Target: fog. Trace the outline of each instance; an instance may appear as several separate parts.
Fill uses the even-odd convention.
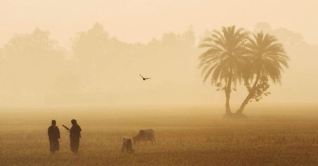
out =
[[[314,0],[297,1],[273,0],[264,0],[258,1],[248,0],[240,2],[230,0],[222,1],[178,1],[157,0],[146,2],[138,0],[116,1],[105,0],[77,1],[73,0],[65,1],[59,0],[48,2],[37,0],[22,1],[12,0],[1,0],[0,11],[0,107],[43,107],[68,106],[75,107],[94,106],[98,107],[111,106],[119,107],[126,106],[134,106],[139,107],[151,105],[169,106],[214,105],[225,104],[225,94],[218,91],[209,82],[203,83],[198,57],[204,52],[205,48],[198,48],[198,44],[205,34],[215,29],[220,30],[222,26],[236,25],[252,32],[265,31],[277,37],[284,47],[290,59],[289,64],[289,69],[285,69],[282,78],[281,85],[270,84],[269,90],[271,94],[260,101],[260,103],[315,103],[318,96],[318,92],[315,86],[318,82],[317,58],[318,50],[318,32],[316,28],[318,24],[314,18],[317,14],[318,2]],[[242,102],[247,94],[245,86],[241,85],[231,96],[231,103],[234,107]],[[143,81],[139,74],[150,79]]]

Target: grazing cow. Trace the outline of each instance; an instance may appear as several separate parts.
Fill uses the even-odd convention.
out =
[[[136,143],[141,141],[145,141],[146,144],[147,141],[151,141],[153,145],[154,140],[155,141],[156,141],[154,137],[154,131],[151,129],[148,129],[144,130],[140,130],[140,131],[134,138],[133,136],[133,141],[135,145]]]
[[[126,152],[124,151],[131,153],[135,152],[134,151],[134,149],[132,147],[132,143],[131,139],[127,138],[123,138],[123,143],[122,147],[121,152]]]

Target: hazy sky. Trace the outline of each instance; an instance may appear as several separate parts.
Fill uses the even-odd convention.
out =
[[[21,33],[30,32],[37,26],[42,29],[51,31],[51,37],[57,40],[63,45],[70,44],[69,39],[75,36],[76,32],[80,31],[84,31],[91,27],[96,22],[101,22],[104,26],[111,36],[115,36],[121,40],[127,42],[139,42],[144,43],[148,42],[153,38],[160,38],[164,32],[171,31],[177,33],[185,31],[189,25],[193,25],[195,31],[199,36],[206,29],[220,28],[222,26],[234,25],[244,26],[252,31],[256,22],[268,22],[274,28],[283,27],[295,32],[301,33],[308,43],[318,44],[318,21],[316,17],[318,14],[318,0],[312,0],[222,0],[45,0],[0,0],[0,46],[3,46],[11,38],[14,33]]]
[[[160,39],[164,33],[171,32],[179,34],[185,32],[191,24],[197,36],[199,36],[206,30],[219,29],[223,26],[235,25],[246,28],[253,31],[256,23],[261,22],[266,22],[270,24],[273,29],[281,28],[285,28],[293,32],[300,33],[308,43],[318,45],[318,21],[316,17],[318,14],[318,0],[221,0],[109,0],[0,0],[0,47],[4,46],[12,37],[15,34],[31,33],[37,26],[41,29],[50,31],[50,37],[58,41],[62,46],[66,47],[70,46],[71,41],[70,39],[75,37],[77,32],[86,31],[92,27],[96,22],[100,22],[111,37],[116,37],[120,40],[125,42],[132,43],[138,42],[147,43],[154,38]],[[316,65],[312,64],[310,69],[303,69],[308,75],[311,80],[295,81],[296,76],[295,69],[301,69],[305,66],[310,66],[306,64],[313,61],[302,57],[303,61],[301,65],[294,56],[291,65],[291,69],[287,70],[286,77],[288,81],[283,80],[283,86],[272,89],[274,93],[283,94],[285,97],[275,96],[268,98],[269,102],[283,100],[281,101],[315,102],[318,93],[314,93],[314,97],[309,96],[305,93],[312,91],[316,85],[318,78],[314,77],[316,73]],[[207,90],[208,84],[203,90],[202,82],[202,78],[199,77],[200,73],[197,69],[197,56],[193,55],[191,62],[191,67],[187,67],[196,75],[190,78],[188,73],[183,73],[185,80],[195,80],[195,84],[191,85],[198,91],[197,95],[192,95],[195,90],[186,91],[189,99],[187,100],[180,99],[184,103],[191,101],[198,103],[210,103],[212,100],[224,103],[224,94],[220,92],[215,94],[215,87]],[[127,68],[135,84],[127,85],[127,89],[134,90],[131,98],[127,98],[131,102],[137,101],[139,96],[141,104],[144,98],[148,98],[148,94],[140,95],[136,95],[139,91],[147,89],[155,89],[159,86],[154,83],[150,85],[140,84],[140,80],[137,69],[133,69]],[[151,76],[156,75],[161,82],[155,82],[163,84],[163,80],[166,76],[158,69],[152,71],[148,70],[145,74]],[[170,81],[166,86],[171,86],[171,90],[180,86],[169,83],[177,83],[181,84],[182,76]],[[141,66],[137,58],[134,67]],[[305,91],[296,88],[301,86],[306,87]],[[166,100],[167,94],[162,94],[162,100]],[[180,63],[179,65],[189,66],[189,64],[184,64]],[[126,79],[126,75],[119,79]],[[184,90],[188,90],[190,86],[184,88]],[[242,96],[237,101],[241,102]],[[116,101],[121,104],[122,100]],[[173,98],[172,94],[167,95]],[[304,75],[300,72],[296,74]],[[170,78],[175,78],[171,74]],[[303,94],[303,98],[298,97]],[[146,67],[143,71],[147,71]],[[308,55],[312,57],[315,55]]]

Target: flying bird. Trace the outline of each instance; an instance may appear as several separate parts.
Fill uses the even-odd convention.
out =
[[[141,75],[140,75],[144,81],[148,79],[149,79],[151,78],[146,78]]]

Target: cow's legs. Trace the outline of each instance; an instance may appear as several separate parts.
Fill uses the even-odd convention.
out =
[[[155,139],[154,137],[151,139],[152,143],[157,141]]]

